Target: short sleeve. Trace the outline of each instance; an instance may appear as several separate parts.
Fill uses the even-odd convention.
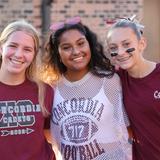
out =
[[[51,113],[53,104],[54,93],[54,89],[50,86],[51,85],[45,84],[45,96],[44,103],[45,101],[45,106],[48,112]],[[44,127],[45,129],[49,129],[50,127],[50,121],[51,115],[49,115],[49,116],[45,118],[45,122]]]
[[[123,100],[122,88],[120,79],[118,75],[119,74],[114,74],[114,75],[111,79],[107,79],[105,85],[104,84],[105,93],[113,106],[114,106],[115,117],[120,123],[124,121],[126,126],[129,126],[129,122],[128,117],[125,110]]]
[[[50,85],[46,84],[45,85],[45,101],[44,99],[45,103],[45,106],[49,113],[51,113],[52,109],[53,102],[54,96],[54,90]]]

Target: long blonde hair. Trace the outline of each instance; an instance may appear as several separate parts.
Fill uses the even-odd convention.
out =
[[[37,59],[37,56],[39,52],[39,37],[38,33],[35,28],[31,24],[24,20],[18,20],[13,22],[12,22],[8,24],[2,32],[0,38],[0,46],[6,42],[10,35],[14,32],[19,31],[23,31],[25,32],[33,38],[35,47],[34,48],[35,53],[36,53],[32,62],[28,68],[26,70],[26,74],[25,74],[28,79],[36,83],[38,87],[38,96],[39,104],[40,104],[43,115],[46,116],[48,115],[48,112],[44,104],[45,92],[45,88],[43,83],[38,77]],[[2,59],[0,59],[0,66],[2,62]]]

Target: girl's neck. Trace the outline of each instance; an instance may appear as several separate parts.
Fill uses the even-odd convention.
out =
[[[22,76],[20,76],[15,74],[6,74],[0,71],[0,82],[1,82],[8,85],[18,85],[24,82],[25,80],[25,76],[20,75]]]
[[[84,72],[76,72],[78,71],[72,72],[66,72],[64,75],[64,76],[68,81],[73,82],[77,81],[83,78],[89,71],[87,70]]]
[[[143,59],[144,60],[135,65],[135,67],[130,69],[131,70],[128,70],[129,75],[135,78],[142,78],[148,75],[155,69],[156,65],[156,63],[154,62]]]

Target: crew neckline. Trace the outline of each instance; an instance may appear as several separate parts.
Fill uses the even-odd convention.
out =
[[[142,81],[146,79],[149,79],[151,76],[152,75],[155,73],[160,66],[160,63],[157,63],[155,68],[154,69],[154,70],[144,77],[138,78],[133,77],[128,74],[130,78],[134,80],[135,81]]]
[[[64,75],[63,74],[62,79],[65,85],[70,86],[72,87],[81,85],[82,84],[88,79],[91,77],[92,73],[89,72],[86,74],[79,80],[72,82],[66,79]]]
[[[29,80],[27,79],[25,79],[22,83],[15,85],[6,84],[6,83],[0,81],[0,84],[8,88],[16,88],[21,86]]]

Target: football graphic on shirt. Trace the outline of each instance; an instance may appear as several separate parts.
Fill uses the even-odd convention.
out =
[[[75,143],[82,143],[92,138],[94,134],[98,131],[98,127],[97,126],[92,120],[87,117],[80,115],[75,115],[77,116],[73,116],[67,119],[62,123],[61,130],[61,134],[64,140],[66,140]]]

